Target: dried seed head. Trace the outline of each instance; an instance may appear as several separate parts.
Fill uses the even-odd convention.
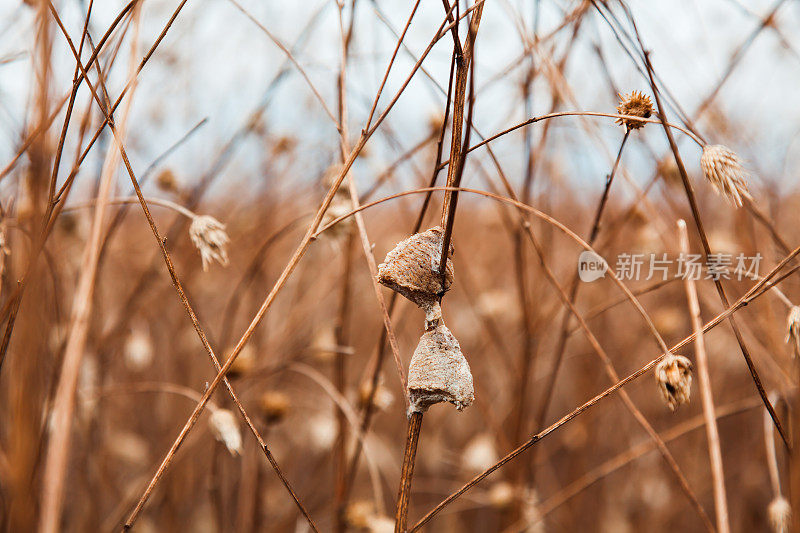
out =
[[[773,533],[787,533],[790,531],[791,523],[791,507],[788,501],[783,496],[778,496],[768,505],[768,517]]]
[[[686,357],[679,355],[670,353],[655,367],[655,377],[664,399],[671,410],[675,411],[679,405],[690,402],[690,390],[692,378],[692,364]]]
[[[785,342],[792,342],[792,345],[794,357],[800,357],[800,306],[793,306],[791,309],[787,319],[787,333]]]
[[[410,405],[409,412],[425,412],[430,405],[442,402],[450,402],[460,410],[471,405],[474,399],[473,379],[467,362],[456,339],[444,324],[440,323],[437,327],[425,332],[422,336],[414,353],[409,367],[408,386]]]
[[[369,524],[370,517],[374,515],[375,511],[373,503],[367,500],[358,500],[349,504],[345,510],[344,517],[346,522],[350,527],[360,529],[366,529]]]
[[[492,507],[500,510],[509,508],[513,504],[516,499],[516,492],[513,486],[509,483],[504,481],[500,481],[491,486],[489,490],[489,500]]]
[[[492,466],[498,459],[494,436],[487,432],[479,434],[471,439],[467,444],[462,454],[462,466],[469,471],[477,473],[485,470]]]
[[[134,371],[140,371],[147,367],[151,364],[153,357],[153,346],[150,336],[146,330],[142,328],[138,328],[132,331],[125,343],[124,350],[124,360],[127,368]]]
[[[369,381],[365,381],[359,388],[359,393],[358,402],[360,408],[365,409],[368,405],[370,400],[370,396],[372,396],[372,405],[377,409],[382,411],[387,409],[392,405],[394,398],[392,394],[380,381],[375,388],[374,394],[372,394],[372,383]]]
[[[682,186],[682,179],[676,162],[672,154],[669,154],[658,161],[656,170],[659,176],[661,176],[667,185],[677,187]]]
[[[312,449],[319,451],[327,451],[331,449],[337,437],[337,427],[336,420],[330,414],[322,413],[317,413],[310,418],[308,426],[309,439]]]
[[[189,232],[192,241],[201,254],[203,270],[207,271],[209,263],[215,260],[225,267],[228,263],[228,256],[225,248],[230,239],[225,230],[225,225],[213,217],[206,215],[194,217]]]
[[[289,411],[291,403],[289,397],[284,393],[277,391],[266,391],[261,396],[259,400],[260,411],[268,425],[276,424],[283,420]]]
[[[384,261],[378,268],[378,281],[412,301],[422,308],[427,309],[440,300],[442,294],[447,291],[452,283],[454,274],[452,262],[449,258],[453,255],[453,246],[449,250],[444,279],[438,272],[440,263],[443,232],[438,225],[426,231],[413,235],[397,244],[387,255]]]
[[[618,114],[648,118],[653,114],[653,106],[649,97],[638,91],[633,91],[626,95],[619,94],[620,102],[617,108]],[[632,119],[624,118],[619,118],[616,122],[624,126],[629,130],[637,129],[645,126],[648,122]]]
[[[706,178],[718,193],[726,196],[737,208],[743,204],[743,198],[753,200],[747,188],[748,175],[735,152],[722,145],[705,145],[701,158],[701,167]]]
[[[236,455],[241,453],[242,439],[241,435],[235,414],[226,409],[212,408],[212,413],[209,419],[210,428],[216,439],[223,443],[232,455]]]
[[[367,530],[370,533],[393,533],[395,530],[395,521],[391,518],[387,516],[378,514],[374,514],[369,519]]]
[[[279,155],[285,154],[289,153],[295,149],[297,145],[297,139],[291,136],[284,135],[279,137],[272,146],[272,150],[274,154]]]
[[[246,344],[241,350],[238,356],[233,362],[226,375],[227,377],[232,379],[239,378],[250,373],[254,369],[256,362],[256,349],[250,344]],[[231,354],[236,347],[232,346],[224,353]]]
[[[167,192],[174,193],[179,192],[179,189],[176,177],[174,173],[171,169],[168,168],[163,170],[158,174],[156,179],[157,185],[162,191]]]

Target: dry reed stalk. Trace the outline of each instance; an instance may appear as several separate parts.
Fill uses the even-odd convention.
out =
[[[347,421],[345,413],[341,409],[336,409],[337,423],[337,435],[334,447],[334,483],[333,514],[334,530],[340,533],[344,533],[346,526],[344,514],[345,507],[347,458],[346,454],[347,436],[346,432]],[[341,63],[338,81],[338,127],[340,134],[340,154],[342,162],[346,159],[348,139],[347,86],[346,79],[349,45],[352,34],[352,24],[345,35],[343,20],[344,2],[338,2],[338,17],[342,42]],[[335,339],[338,346],[345,346],[347,342],[346,328],[349,315],[350,287],[352,275],[352,250],[355,238],[350,226],[345,225],[346,235],[340,241],[344,252],[343,277],[341,284],[340,304],[334,330]],[[335,359],[335,384],[339,393],[343,395],[346,385],[346,360],[344,354],[338,353]],[[351,12],[351,24],[355,17],[355,13]],[[352,9],[356,6],[353,0]]]
[[[626,385],[651,370],[669,353],[675,352],[693,341],[695,334],[693,333],[636,371],[586,402],[528,440],[485,471],[475,477],[456,491],[452,493],[416,523],[409,531],[416,531],[428,522],[443,509],[481,481],[565,424]],[[786,256],[762,279],[753,286],[731,306],[704,325],[701,331],[705,333],[730,317],[737,311],[765,293],[771,281],[783,267],[800,254],[800,247],[796,247],[790,254]]]
[[[474,64],[473,57],[475,41],[480,24],[484,4],[476,4],[477,8],[468,23],[469,30],[460,57],[458,48],[454,47],[454,62],[456,66],[453,99],[453,118],[451,134],[451,161],[458,159],[458,164],[451,164],[448,168],[447,184],[450,188],[459,186],[463,170],[466,151],[461,148],[464,119],[464,107],[467,95],[467,78],[471,78],[470,95],[474,94]],[[415,408],[410,414],[407,439],[403,462],[395,519],[395,533],[404,533],[406,529],[412,479],[423,415],[426,406],[421,409]],[[431,263],[441,277],[442,296],[447,287],[448,276],[452,276],[448,268],[449,258],[451,254],[451,238],[458,197],[457,189],[446,192],[442,207],[441,226],[444,230],[438,264]],[[472,126],[471,121],[474,100],[471,96],[467,124],[467,132],[465,146],[469,146],[469,134]],[[426,330],[429,321],[435,320],[438,326],[439,319],[431,315],[426,307]],[[472,400],[472,378],[470,374],[469,379],[469,404]],[[458,28],[453,26],[453,38],[459,42]],[[449,18],[451,10],[445,0],[444,6]],[[468,365],[465,373],[469,374]],[[458,0],[453,5],[458,6]]]
[[[370,382],[370,394],[363,412],[361,431],[365,433],[371,422],[374,409],[374,397],[377,390],[379,377],[385,353],[388,331],[383,328],[378,345],[378,351]],[[439,165],[441,161],[443,150],[443,142],[449,115],[455,69],[455,55],[451,61],[450,75],[444,114],[439,130],[439,136],[437,144],[436,159],[430,182],[430,188],[435,185],[439,172]],[[362,448],[359,441],[353,454],[348,471],[348,478],[346,488],[345,505],[349,496],[350,489],[353,485],[360,455]],[[427,192],[415,224],[411,232],[412,235],[418,233],[422,226],[429,205],[433,190]],[[392,316],[398,293],[392,292],[387,313]],[[397,39],[401,41],[407,30],[416,11],[416,6],[410,16],[402,35]]]
[[[676,461],[666,445],[655,430],[635,404],[625,390],[620,390],[619,395],[626,407],[654,442],[660,453],[675,476],[682,490],[702,521],[707,530],[713,532],[714,528],[698,499]],[[619,382],[620,378],[609,357],[576,308],[568,295],[558,282],[550,267],[546,264],[543,250],[533,232],[529,229],[528,234],[546,277],[558,293],[563,303],[570,313],[570,317],[574,316],[578,321],[591,346],[603,362],[606,373],[613,382]]]
[[[47,447],[42,494],[42,512],[38,528],[41,533],[51,533],[59,530],[64,494],[66,473],[69,457],[76,389],[87,337],[99,255],[107,202],[111,196],[122,140],[117,136],[107,152],[102,172],[97,204],[94,211],[90,236],[85,246],[81,269],[81,273],[73,301],[70,322],[70,329],[57,388],[54,399],[52,417],[53,425]],[[132,15],[135,31],[131,44],[131,57],[135,58],[138,42],[140,8],[134,8]],[[118,118],[119,130],[125,132],[131,101],[130,99]],[[76,64],[80,67],[79,57]]]
[[[619,454],[584,474],[542,502],[539,508],[542,518],[547,515],[600,480],[620,470],[655,448],[655,442],[643,442]],[[698,415],[659,434],[665,444],[707,425],[704,415]],[[761,406],[760,398],[754,397],[752,399],[739,401],[723,405],[716,409],[715,415],[717,420],[744,412]]]
[[[307,250],[316,234],[317,229],[337,190],[368,140],[387,116],[414,75],[419,69],[423,61],[440,37],[442,31],[446,26],[446,20],[440,26],[432,40],[394,97],[371,128],[362,130],[357,142],[346,158],[339,176],[331,186],[307,231],[278,278],[225,363],[218,372],[173,443],[126,522],[126,529],[130,528],[138,516],[154,488],[172,461],[177,450],[196,423],[210,397],[258,326],[279,292],[288,280]],[[275,463],[271,462],[288,490],[288,484]],[[469,11],[483,4],[484,0],[479,0]],[[304,511],[298,499],[291,493],[297,505]],[[314,527],[308,515],[304,512],[311,526]],[[388,318],[384,308],[384,320]]]
[[[644,58],[646,69],[659,114],[670,148],[676,161],[691,210],[695,224],[698,230],[706,259],[712,253],[704,227],[701,219],[694,192],[671,130],[667,125],[665,111],[663,107],[654,75],[654,70],[649,58],[649,53],[645,48],[634,19],[626,5],[622,3],[623,8],[632,26]],[[733,316],[730,316],[729,321],[744,359],[755,385],[787,448],[791,448],[790,441],[767,396],[760,377]],[[727,308],[730,306],[726,291],[720,279],[713,279],[723,307]]]
[[[703,410],[705,420],[714,492],[717,531],[721,533],[728,533],[730,529],[725,482],[719,434],[716,421],[716,417],[707,358],[702,330],[702,324],[699,303],[694,280],[688,275],[685,279],[685,285],[692,325],[695,335],[695,355],[697,364]],[[677,222],[681,253],[689,254],[689,240],[685,222],[681,219]]]
[[[50,10],[62,33],[67,41],[76,60],[84,75],[93,97],[105,115],[108,124],[114,136],[115,147],[119,152],[124,163],[152,231],[158,243],[165,260],[174,285],[184,306],[193,322],[194,327],[216,367],[221,368],[209,345],[176,275],[168,253],[153,220],[132,169],[123,144],[113,120],[109,116],[94,87],[89,81],[76,50],[57,13],[51,2]],[[257,439],[268,460],[312,529],[316,531],[315,525],[283,474],[260,435],[251,421],[223,373],[217,375],[217,383],[222,379],[225,383],[232,398],[246,423]],[[144,497],[137,505],[131,518],[126,522],[124,529],[130,529],[132,522],[143,504]],[[207,403],[210,393],[200,398],[203,406]],[[235,358],[230,358],[226,364],[229,368]],[[201,412],[196,408],[194,423]],[[147,496],[152,489],[152,482],[146,491]],[[135,81],[135,74],[130,78]],[[177,11],[173,16],[173,20],[177,15]],[[164,468],[163,462],[160,469]]]

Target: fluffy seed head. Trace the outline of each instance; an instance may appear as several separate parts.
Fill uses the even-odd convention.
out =
[[[800,306],[793,306],[787,318],[787,333],[785,342],[792,342],[793,353],[795,357],[800,357]]]
[[[261,396],[259,400],[260,411],[268,425],[276,424],[283,420],[287,414],[291,405],[289,397],[284,393],[277,391],[266,391]]]
[[[619,94],[620,102],[617,108],[618,114],[648,118],[653,114],[653,106],[649,97],[638,91],[633,91],[626,95]],[[647,122],[633,119],[619,118],[616,122],[625,126],[629,130],[641,128],[647,124]]]
[[[736,207],[740,207],[745,199],[752,199],[747,187],[748,173],[743,167],[736,153],[723,145],[706,145],[701,156],[701,167],[706,178],[718,193],[727,197]]]
[[[225,267],[228,263],[228,258],[226,246],[230,239],[225,230],[225,225],[213,217],[206,215],[202,215],[194,218],[189,230],[190,237],[195,246],[200,252],[202,260],[203,270],[207,271],[209,263],[215,260]]]
[[[783,496],[778,496],[768,505],[768,517],[773,533],[787,533],[790,531],[791,523],[791,507],[788,501]]]
[[[655,378],[664,399],[670,409],[674,412],[679,405],[690,402],[690,390],[692,378],[692,364],[686,357],[679,355],[670,353],[655,367]]]
[[[226,409],[214,408],[209,420],[210,428],[216,439],[223,443],[232,455],[236,455],[241,453],[242,439],[235,414]]]
[[[430,405],[443,402],[451,402],[459,410],[469,406],[474,400],[473,380],[469,366],[460,349],[458,342],[447,327],[441,323],[423,334],[410,362],[408,380],[408,389],[410,404],[409,411],[425,412]]]
[[[413,235],[397,244],[387,255],[384,261],[378,268],[378,281],[407,298],[423,309],[429,308],[440,300],[441,296],[452,285],[454,272],[451,257],[453,253],[453,246],[449,250],[444,279],[438,272],[441,256],[443,233],[441,227],[436,226],[426,231]]]

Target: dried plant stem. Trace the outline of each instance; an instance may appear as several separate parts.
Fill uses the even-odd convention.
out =
[[[555,385],[563,358],[569,336],[569,328],[572,318],[569,309],[565,309],[560,325],[560,331],[558,343],[555,351],[555,355],[546,384],[540,407],[536,418],[537,428],[542,427],[546,419],[547,411],[555,389]],[[600,200],[597,206],[587,242],[591,247],[595,243],[599,233],[603,216],[610,192],[630,131],[627,127],[610,173],[606,177],[605,186]],[[572,305],[576,301],[580,285],[577,274],[573,276],[570,286],[568,300]]]
[[[173,210],[190,219],[194,219],[197,215],[190,210],[175,202],[166,199],[158,198],[147,198],[147,204],[161,206]],[[106,203],[109,205],[120,205],[139,204],[139,199],[135,196],[129,197],[118,197],[110,198]],[[97,200],[94,199],[87,202],[65,206],[63,211],[68,212],[94,206],[97,204]]]
[[[174,285],[187,312],[192,320],[194,327],[216,367],[220,368],[217,360],[190,305],[172,264],[171,260],[150,213],[132,169],[130,162],[114,121],[100,100],[94,87],[89,80],[75,48],[58,15],[53,5],[49,3],[50,10],[61,31],[68,43],[73,54],[85,78],[93,97],[104,114],[115,141],[113,149],[118,150],[139,199],[148,222],[161,250]],[[313,530],[318,531],[312,520],[292,489],[273,457],[266,444],[260,436],[227,380],[222,373],[217,375],[217,384],[220,377],[224,380],[233,400],[251,431],[253,432],[266,456],[288,491]],[[141,510],[145,501],[154,488],[152,480],[139,502],[124,526],[126,530],[130,528]],[[204,407],[210,397],[208,389],[200,401]],[[168,462],[164,461],[158,469],[162,472]],[[195,409],[196,421],[202,410]],[[231,359],[225,364],[230,365]]]
[[[333,516],[336,531],[343,532],[345,528],[343,503],[345,491],[346,475],[347,417],[341,409],[335,406],[335,415],[337,419],[337,434],[334,449],[334,475],[335,485],[333,507]],[[354,240],[352,232],[342,241],[343,259],[343,271],[342,275],[339,308],[334,328],[335,341],[337,346],[346,346],[348,342],[347,328],[349,316],[352,270],[352,251]],[[348,356],[340,352],[335,354],[334,361],[334,383],[338,392],[344,395],[346,384],[346,360]]]
[[[346,490],[347,447],[347,418],[343,410],[336,408],[337,432],[333,453],[334,457],[334,481],[333,516],[334,530],[338,533],[344,533],[346,529],[344,502]],[[349,316],[350,290],[352,275],[352,250],[354,242],[354,234],[349,232],[341,242],[343,251],[343,270],[338,314],[334,328],[334,335],[337,346],[347,346],[347,324]],[[345,34],[343,19],[344,2],[338,2],[338,10],[342,44],[342,57],[338,83],[338,129],[341,137],[340,144],[342,162],[346,158],[348,130],[347,125],[347,88],[346,77],[349,46],[352,28]],[[344,394],[346,385],[346,354],[337,352],[334,361],[334,383],[339,394]],[[355,16],[354,11],[351,15],[351,23]]]
[[[765,447],[769,476],[774,498],[780,498],[782,494],[776,448],[775,449],[774,427],[768,413],[765,409],[763,418],[764,422],[764,429]]]
[[[714,528],[698,499],[681,470],[674,457],[658,434],[642,413],[636,406],[625,390],[620,390],[620,397],[626,407],[641,426],[655,443],[658,449],[668,466],[676,477],[682,490],[697,513],[707,530],[713,533]],[[616,371],[610,358],[575,307],[573,302],[558,282],[554,274],[545,261],[545,256],[541,246],[529,225],[526,225],[527,233],[536,252],[546,277],[556,290],[569,313],[576,318],[587,339],[603,363],[607,374],[613,382],[618,382],[620,378]]]
[[[629,18],[639,41],[643,53],[652,90],[662,122],[663,127],[678,168],[697,229],[700,236],[706,258],[712,253],[700,216],[694,192],[670,128],[667,126],[665,111],[662,105],[660,95],[654,79],[653,70],[649,57],[649,53],[645,50],[638,33],[633,17],[629,13]],[[778,418],[773,406],[770,402],[743,338],[734,318],[731,316],[729,321],[754,383],[787,448],[791,448],[790,441]],[[729,307],[729,301],[725,290],[720,279],[713,279],[721,301],[724,307]]]
[[[729,533],[730,529],[721,450],[714,405],[707,358],[702,330],[702,326],[699,302],[694,281],[690,276],[685,276],[685,284],[691,320],[695,337],[695,352],[703,411],[705,419],[714,495],[717,531],[721,533]],[[682,219],[678,221],[680,248],[684,254],[689,254],[689,243],[686,225]]]
[[[225,363],[211,382],[204,394],[189,417],[167,453],[157,471],[153,476],[128,520],[128,526],[135,520],[158,482],[168,467],[178,449],[196,423],[211,396],[249,340],[276,298],[278,294],[294,271],[310,245],[325,213],[329,207],[338,188],[344,180],[367,141],[387,116],[437,40],[446,24],[446,19],[437,31],[435,36],[401,87],[370,129],[363,129],[355,145],[346,158],[339,175],[329,189],[309,227],[278,278]],[[303,510],[302,506],[295,496],[295,503]],[[381,294],[378,302],[383,302]],[[310,525],[314,527],[308,516]],[[479,0],[481,5],[484,0]]]
[[[537,509],[541,517],[545,516],[598,481],[619,470],[655,448],[655,442],[649,441],[641,443],[605,462],[583,475],[543,501]],[[670,442],[690,432],[705,426],[705,417],[700,415],[675,426],[661,433],[660,436],[664,442]],[[716,410],[716,418],[719,419],[744,412],[755,408],[761,405],[760,397],[752,397],[751,399],[740,401],[722,406]],[[766,418],[770,430],[772,430],[772,423],[767,414]]]
[[[462,50],[457,47],[453,50],[455,69],[453,96],[453,118],[451,134],[451,160],[459,162],[448,167],[447,185],[454,189],[445,193],[442,207],[441,226],[444,230],[439,268],[439,274],[444,277],[448,259],[458,197],[457,196],[467,151],[462,149],[462,130],[464,123],[464,110],[467,94],[467,79],[472,80],[470,84],[470,102],[467,120],[467,130],[464,147],[468,147],[474,104],[474,48],[484,4],[477,6],[470,20],[468,35]],[[405,532],[410,498],[411,484],[423,414],[414,410],[409,417],[408,436],[401,475],[396,514],[395,532]],[[457,27],[454,25],[453,34],[455,41],[459,42]],[[449,18],[452,9],[446,9]],[[445,9],[449,5],[445,1]],[[459,5],[455,0],[454,6]]]
[[[378,350],[370,382],[370,392],[364,410],[361,425],[361,432],[365,433],[371,422],[375,407],[373,403],[385,354],[388,331],[383,328],[378,344]],[[441,161],[443,150],[443,142],[449,114],[455,68],[455,56],[452,57],[444,117],[439,132],[436,160],[430,182],[430,188],[435,185],[439,172],[439,165]],[[362,448],[360,440],[356,445],[348,471],[348,477],[344,502],[346,504],[354,481]],[[414,234],[420,231],[434,190],[430,190],[426,194],[414,227],[410,233]],[[388,315],[392,317],[399,293],[392,292],[388,308]]]
[[[59,530],[64,497],[65,481],[71,446],[72,425],[78,379],[85,349],[93,300],[93,294],[108,199],[111,195],[119,157],[118,145],[110,145],[107,152],[102,171],[97,204],[94,210],[90,234],[85,247],[81,265],[80,276],[73,301],[70,322],[70,328],[51,414],[53,425],[48,442],[45,462],[41,504],[42,508],[38,529],[40,533],[54,533]],[[138,43],[138,33],[140,9],[136,8],[132,14],[136,31],[131,43],[131,55],[135,54]],[[119,118],[120,130],[125,132],[131,99]],[[116,144],[121,145],[121,136],[115,136]],[[76,56],[76,63],[80,67],[80,58]]]
[[[414,411],[409,418],[407,438],[401,474],[401,481],[397,499],[398,501],[395,519],[395,533],[405,533],[407,530],[407,521],[408,509],[411,492],[411,484],[421,428],[423,416],[422,412]]]
[[[416,531],[428,522],[443,509],[492,473],[518,456],[538,442],[601,401],[634,380],[653,369],[663,358],[667,353],[676,352],[693,341],[695,334],[693,333],[633,373],[575,409],[542,431],[534,435],[528,440],[485,471],[475,477],[442,501],[411,528],[410,532]],[[765,293],[769,283],[786,264],[800,254],[800,246],[785,257],[761,280],[752,287],[740,298],[736,302],[703,326],[702,330],[704,333],[717,326],[737,311]]]

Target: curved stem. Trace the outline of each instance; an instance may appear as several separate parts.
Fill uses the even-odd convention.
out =
[[[156,205],[173,210],[191,219],[195,219],[197,215],[190,210],[176,203],[166,199],[154,198],[147,198],[146,200],[149,205]],[[107,204],[111,205],[139,204],[139,199],[134,195],[129,197],[118,197],[110,199]],[[93,200],[64,207],[64,211],[72,211],[91,207],[96,204],[96,200]]]

